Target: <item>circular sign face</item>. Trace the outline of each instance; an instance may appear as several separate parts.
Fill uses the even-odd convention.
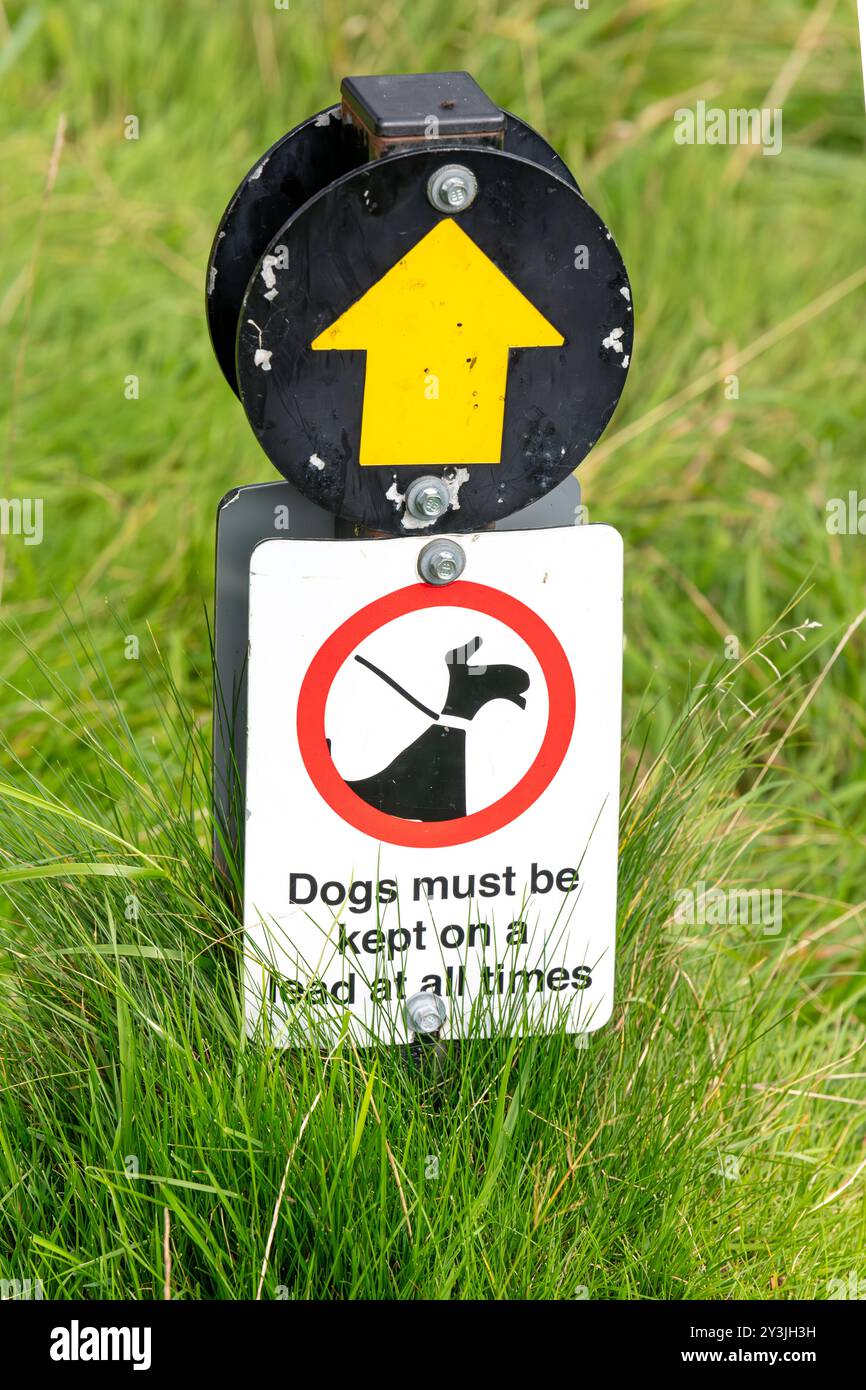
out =
[[[238,393],[235,355],[239,316],[251,276],[280,229],[313,195],[365,161],[365,152],[344,126],[340,104],[317,113],[279,139],[255,162],[233,195],[217,227],[208,264],[206,311],[214,353],[232,390]],[[569,183],[574,181],[564,162],[537,132],[518,118],[505,112],[504,150],[544,166]]]
[[[416,583],[372,602],[348,619],[326,640],[313,659],[300,689],[297,713],[298,745],[304,765],[318,792],[338,816],[359,831],[379,841],[402,846],[434,848],[462,844],[496,832],[528,810],[544,792],[560,768],[573,736],[576,698],[570,666],[561,644],[541,618],[516,598],[484,585],[461,580],[442,589]],[[337,765],[337,749],[328,735],[329,718],[355,729],[355,744],[372,741],[365,709],[352,707],[351,692],[337,690],[350,662],[357,663],[376,685],[404,703],[417,722],[405,749],[398,722],[385,715],[396,753],[381,770],[345,769],[345,749],[340,747],[341,770]],[[478,713],[496,701],[508,701],[520,711],[533,701],[523,763],[520,749],[502,748],[498,759],[506,769],[477,789],[478,810],[467,806],[467,738]],[[397,665],[391,653],[436,650],[441,635],[446,679],[433,708],[393,677]],[[478,628],[487,619],[485,633],[451,648],[450,642],[466,636],[467,614]],[[488,661],[482,645],[495,657],[498,627],[506,654],[517,653],[516,661]],[[414,634],[400,623],[411,616],[417,618]],[[357,740],[357,729],[364,728],[364,740]],[[375,697],[367,708],[378,710]]]
[[[607,425],[623,388],[633,343],[631,295],[623,263],[608,230],[572,184],[525,158],[478,148],[440,146],[371,162],[337,180],[312,199],[276,233],[254,272],[239,316],[236,366],[241,397],[256,435],[274,464],[309,500],[367,528],[391,534],[478,530],[537,500],[573,472]],[[473,204],[458,215],[438,214],[428,199],[428,181],[445,162],[469,168],[479,188]],[[412,516],[405,501],[412,481],[431,474],[447,485],[445,509],[433,516]]]

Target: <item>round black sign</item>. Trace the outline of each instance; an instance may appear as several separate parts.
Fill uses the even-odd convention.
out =
[[[333,181],[366,161],[366,155],[357,140],[348,137],[339,104],[317,113],[278,139],[255,163],[235,191],[218,225],[208,262],[206,307],[208,324],[215,355],[232,390],[237,394],[235,359],[238,318],[251,275],[277,232],[302,205]],[[504,150],[544,166],[568,182],[575,182],[561,158],[531,126],[505,111]]]
[[[439,143],[435,147],[368,163],[341,177],[304,205],[276,233],[252,276],[238,321],[236,368],[241,396],[254,432],[279,471],[312,501],[367,528],[394,534],[478,529],[533,502],[568,476],[593,446],[613,413],[625,382],[632,346],[632,304],[625,268],[610,233],[574,186],[539,165],[510,154]],[[470,171],[471,205],[451,215],[437,211],[429,197],[446,164]],[[440,499],[429,516],[413,501],[412,484],[423,477],[437,480]]]

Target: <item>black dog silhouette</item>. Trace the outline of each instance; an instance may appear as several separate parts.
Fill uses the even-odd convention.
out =
[[[525,709],[523,693],[530,684],[527,672],[513,665],[470,666],[469,661],[482,644],[477,636],[470,643],[452,650],[445,658],[449,668],[449,685],[445,704],[439,716],[416,700],[389,677],[361,657],[356,658],[436,721],[383,769],[372,776],[346,783],[368,804],[388,814],[402,818],[431,822],[466,816],[466,729],[438,723],[438,719],[452,717],[471,721],[481,708],[495,699],[506,699]]]

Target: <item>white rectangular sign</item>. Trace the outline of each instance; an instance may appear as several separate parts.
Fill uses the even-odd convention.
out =
[[[612,528],[596,525],[528,531],[487,532],[454,537],[467,555],[462,578],[439,587],[418,580],[417,562],[425,537],[350,541],[270,539],[257,547],[251,565],[245,892],[246,1009],[251,1032],[266,1022],[272,1041],[298,1041],[310,1019],[331,1036],[348,1009],[356,1038],[408,1041],[405,1001],[420,990],[440,995],[445,1007],[444,1037],[486,1036],[495,1031],[591,1031],[608,1021],[613,1003],[622,658],[622,541]]]

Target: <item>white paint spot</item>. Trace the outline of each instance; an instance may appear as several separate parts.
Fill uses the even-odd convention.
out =
[[[325,467],[325,461],[314,452],[309,459],[309,465],[313,468],[319,471],[323,470]]]
[[[621,295],[628,301],[630,302],[631,297],[630,292],[630,288],[627,286],[621,286],[620,291]]]
[[[329,125],[332,116],[338,114],[339,108],[333,108],[321,113],[315,119],[315,127],[325,127]]]
[[[401,519],[401,526],[406,530],[411,530],[426,529],[434,524],[437,518],[424,519],[416,517],[405,511]]]
[[[269,290],[264,294],[264,297],[267,301],[271,301],[278,296],[278,289],[274,288]]]
[[[450,508],[458,511],[460,507],[459,498],[459,490],[462,485],[469,480],[469,472],[467,468],[455,469],[453,480],[446,478],[445,481],[449,489],[450,497]]]
[[[279,257],[268,254],[264,256],[260,273],[267,290],[272,292],[264,297],[271,299],[277,295],[275,267],[281,267],[281,262]]]
[[[602,347],[606,349],[611,349],[618,353],[623,353],[624,350],[622,340],[624,333],[624,328],[621,327],[612,329],[610,334],[602,341]]]
[[[263,341],[262,331],[257,323],[254,320],[250,319],[246,322],[255,329],[258,335],[259,345],[254,354],[254,365],[261,367],[263,371],[271,371],[271,358],[273,354],[271,350],[265,350],[262,345]]]
[[[209,269],[209,273],[207,290],[207,294],[210,296],[213,292],[217,275],[217,268],[212,265]]]
[[[622,364],[623,369],[627,369],[629,367],[630,359],[630,355],[626,354],[624,357]]]
[[[259,179],[268,161],[267,157],[258,165],[249,177],[249,181],[253,181]]]

